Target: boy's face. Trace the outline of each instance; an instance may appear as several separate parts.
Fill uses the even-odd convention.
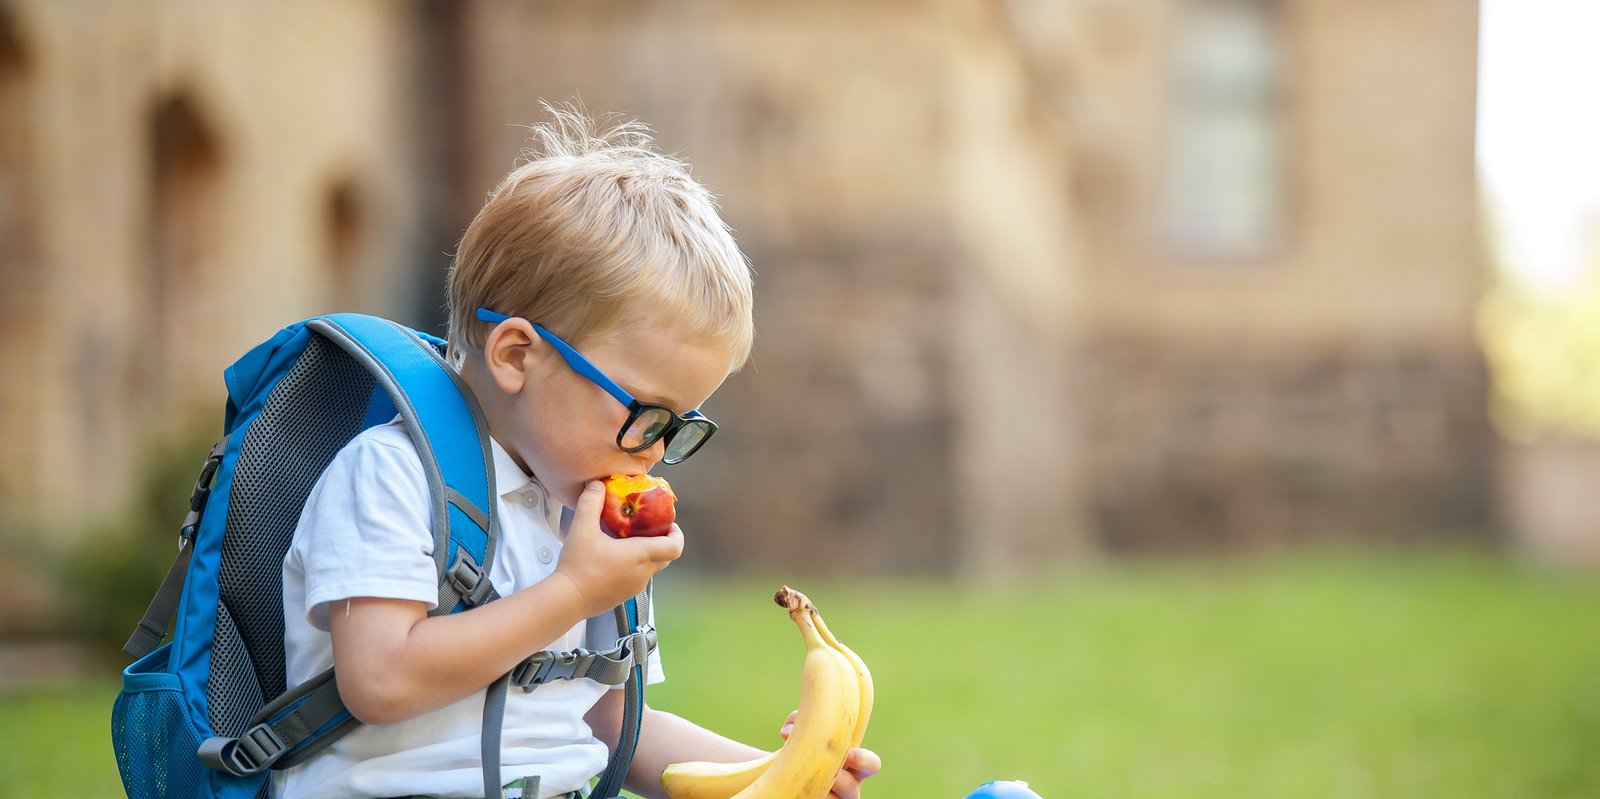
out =
[[[507,382],[496,377],[503,402],[483,403],[496,439],[565,506],[574,507],[585,483],[615,473],[645,473],[663,458],[664,442],[659,440],[644,450],[629,454],[617,445],[618,434],[629,418],[629,408],[590,379],[574,371],[551,344],[536,335],[520,346],[526,379],[509,392]],[[689,336],[666,322],[637,325],[582,345],[580,354],[639,402],[665,406],[680,414],[698,408],[722,384],[732,364],[732,353],[725,343]],[[492,346],[488,352],[492,372],[497,357]],[[518,343],[528,338],[519,331]]]

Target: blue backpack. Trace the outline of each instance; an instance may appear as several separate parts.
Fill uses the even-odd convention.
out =
[[[460,612],[498,598],[487,578],[500,532],[487,428],[473,399],[444,357],[444,341],[376,317],[341,313],[292,324],[246,354],[224,372],[228,393],[223,438],[209,451],[180,531],[179,554],[124,650],[135,661],[126,669],[112,715],[112,739],[123,783],[130,799],[250,799],[269,795],[269,771],[300,763],[361,723],[342,705],[331,669],[290,691],[285,678],[281,567],[308,493],[333,456],[360,431],[399,416],[419,451],[428,480],[440,599],[434,614]],[[500,797],[499,738],[506,692],[513,683],[527,692],[545,681],[585,677],[627,688],[621,737],[591,796],[618,796],[637,741],[648,657],[655,645],[647,590],[616,609],[618,645],[610,650],[536,653],[489,688],[482,730],[485,797]]]

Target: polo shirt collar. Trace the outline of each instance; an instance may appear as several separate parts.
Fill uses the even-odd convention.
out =
[[[533,481],[498,442],[491,437],[490,441],[494,470],[496,490],[501,497],[520,491]]]
[[[522,471],[507,451],[496,441],[491,438],[490,442],[495,472],[496,490],[502,499],[525,490],[531,485],[536,485],[543,503],[543,513],[552,533],[560,540],[564,541],[570,512],[550,496],[548,490],[534,478]]]

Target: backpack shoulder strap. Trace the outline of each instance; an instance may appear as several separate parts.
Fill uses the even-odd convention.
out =
[[[337,314],[308,321],[307,326],[335,343],[368,366],[389,395],[418,450],[429,485],[435,558],[442,595],[435,616],[482,604],[493,592],[486,578],[492,564],[499,527],[487,425],[478,406],[458,374],[445,361],[437,339],[427,340],[421,334],[385,319],[357,314]]]
[[[648,650],[642,655],[636,658],[625,683],[624,712],[619,740],[591,795],[605,799],[620,796],[625,778],[636,750],[641,726],[647,678]],[[615,610],[619,636],[642,635],[648,633],[653,640],[653,629],[649,617],[651,587],[648,583],[645,590]],[[654,648],[652,639],[650,649]]]
[[[617,744],[611,748],[610,758],[589,796],[610,799],[619,796],[636,750],[642,722],[649,656],[656,649],[656,634],[649,618],[651,585],[647,584],[643,592],[613,610],[620,643],[606,653],[583,650],[562,653],[542,652],[526,660],[517,668],[491,685],[487,694],[483,724],[484,787],[486,797],[500,797],[498,740],[505,699],[509,686],[515,684],[527,691],[553,679],[590,678],[607,685],[624,685],[624,709]]]
[[[338,314],[309,320],[304,326],[345,350],[372,373],[392,403],[418,450],[430,491],[430,512],[440,599],[433,615],[459,611],[497,598],[487,577],[499,531],[487,428],[477,404],[440,352],[442,341],[381,318],[356,314]],[[270,702],[251,721],[250,729],[236,738],[211,738],[201,748],[199,756],[209,767],[242,776],[299,762],[329,744],[358,723],[339,699],[332,668]]]

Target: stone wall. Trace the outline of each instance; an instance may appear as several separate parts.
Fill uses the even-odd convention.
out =
[[[14,0],[0,9],[0,189],[4,194],[0,371],[29,378],[0,381],[0,517],[51,512],[62,525],[119,507],[151,442],[187,427],[216,428],[221,368],[281,324],[325,309],[369,310],[434,325],[451,241],[522,149],[543,98],[641,117],[716,193],[758,273],[756,356],[707,406],[725,429],[707,455],[669,473],[682,490],[691,561],[707,566],[929,571],[998,576],[1094,551],[1249,546],[1328,536],[1422,537],[1487,525],[1493,456],[1473,320],[1482,286],[1472,160],[1476,3],[1436,0],[1389,4],[1302,0],[1287,3],[919,0],[771,5],[712,0],[669,3],[325,2]],[[1175,91],[1171,52],[1189,8],[1271,8],[1285,186],[1283,236],[1250,256],[1202,257],[1156,236]]]
[[[65,528],[123,505],[149,452],[193,430],[221,431],[222,370],[245,349],[296,318],[339,308],[401,314],[411,308],[418,223],[409,86],[412,21],[407,7],[398,4],[163,0],[159,2],[17,0],[3,7],[3,100],[6,171],[5,206],[25,202],[26,218],[5,220],[7,237],[26,244],[6,247],[4,325],[0,330],[0,404],[0,518],[32,518]]]
[[[777,10],[724,0],[664,6],[611,2],[562,5],[474,4],[470,37],[484,44],[471,58],[476,181],[490,187],[525,141],[515,124],[539,120],[538,100],[587,100],[591,111],[620,110],[652,124],[664,149],[681,153],[714,191],[757,273],[757,337],[752,362],[706,406],[725,430],[704,456],[667,472],[683,497],[683,520],[692,540],[685,560],[705,566],[820,570],[1006,573],[1081,549],[1085,534],[1076,493],[1074,404],[1065,393],[1076,255],[1073,211],[1061,180],[1070,160],[1064,145],[1041,126],[1032,92],[1013,55],[1004,21],[985,3],[814,3]],[[1042,474],[1055,501],[1039,503],[1019,479]]]
[[[1088,240],[1082,283],[1086,314],[1083,350],[1089,492],[1100,537],[1110,549],[1243,548],[1313,538],[1418,538],[1450,534],[1479,535],[1493,527],[1494,436],[1487,419],[1487,383],[1476,337],[1476,315],[1487,274],[1479,248],[1473,150],[1477,7],[1454,0],[1422,0],[1395,5],[1309,0],[1281,3],[1113,3],[1079,0],[1065,4],[1022,3],[1012,7],[1030,23],[1018,43],[1063,127],[1073,131],[1081,168],[1073,179]],[[1262,14],[1269,42],[1267,99],[1282,226],[1256,248],[1229,252],[1190,247],[1165,234],[1162,216],[1173,163],[1173,118],[1187,85],[1173,53],[1194,21],[1180,15],[1203,7]],[[1078,45],[1051,50],[1052,40]]]
[[[1494,509],[1494,440],[1484,415],[1485,373],[1475,353],[1375,350],[1334,346],[1318,349],[1099,339],[1084,353],[1091,429],[1089,491],[1100,542],[1110,551],[1175,551],[1258,550],[1317,541],[1422,542],[1480,536],[1488,529]]]

